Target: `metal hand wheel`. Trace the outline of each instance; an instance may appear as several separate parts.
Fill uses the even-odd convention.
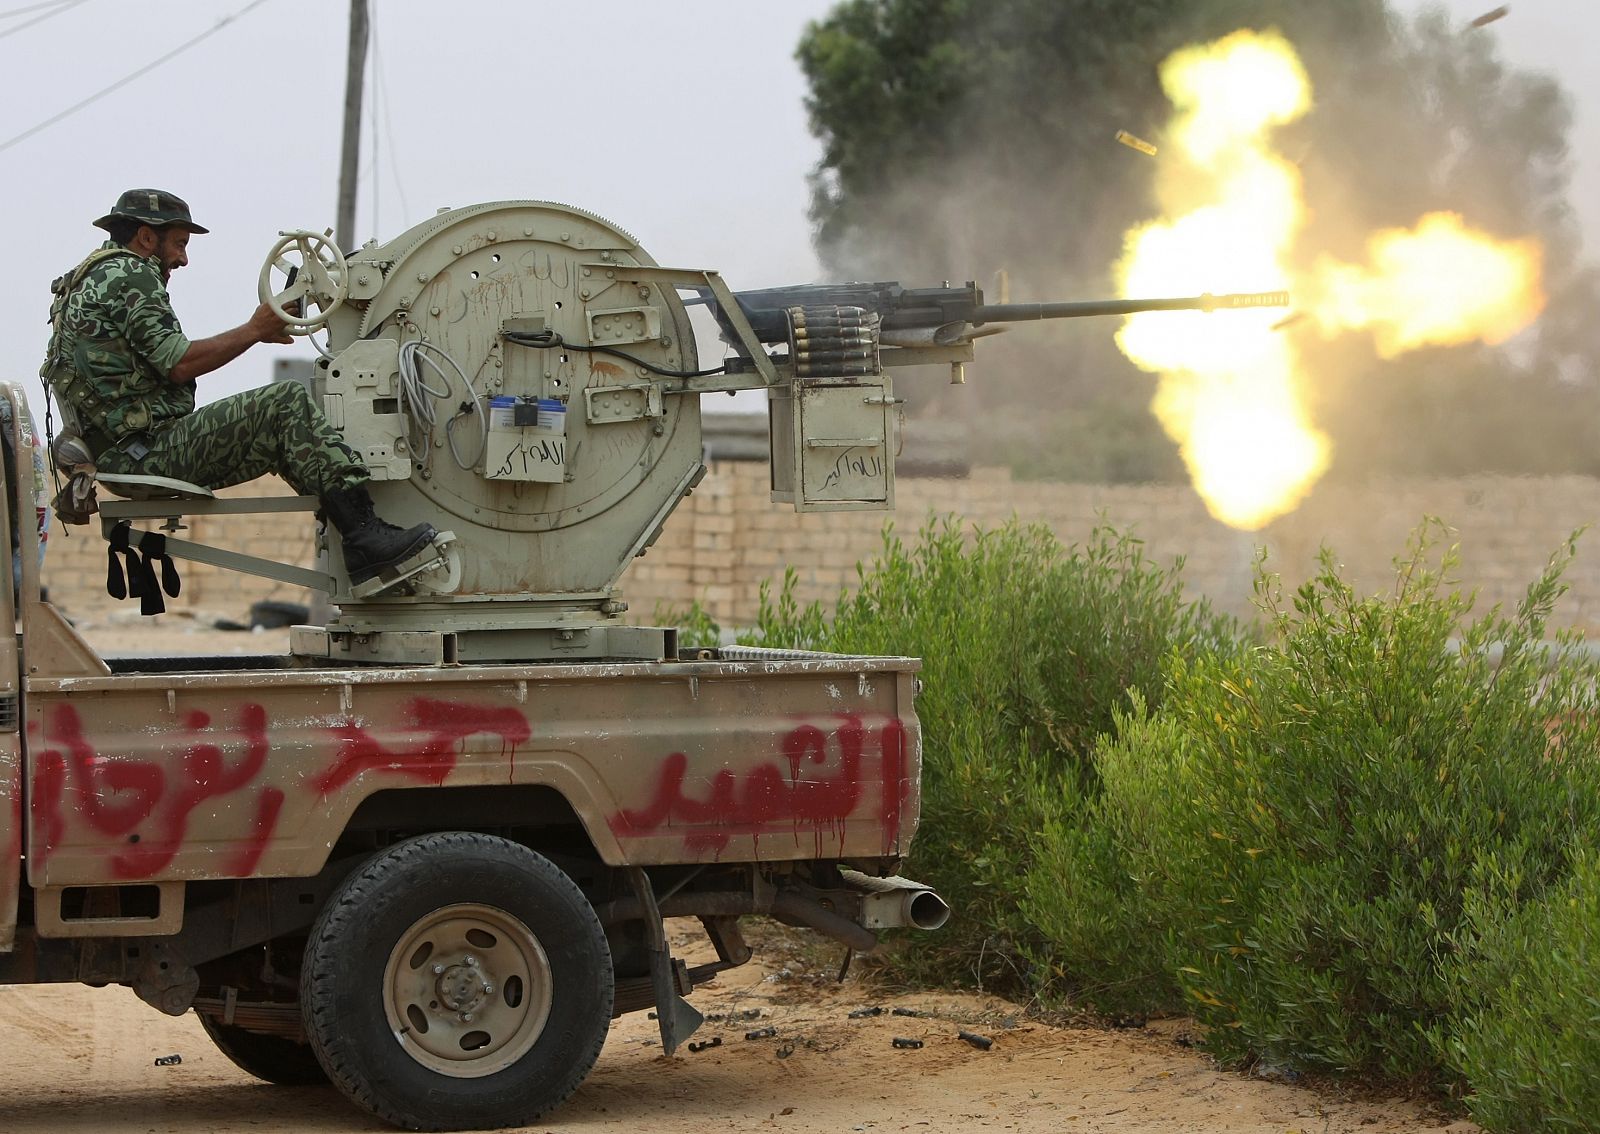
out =
[[[281,239],[273,245],[262,266],[258,283],[258,298],[283,321],[290,335],[307,335],[324,326],[348,295],[348,263],[328,234],[301,230],[280,233]],[[286,277],[281,290],[274,290],[273,277],[274,270]]]

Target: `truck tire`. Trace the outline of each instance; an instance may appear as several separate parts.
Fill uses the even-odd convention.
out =
[[[415,1131],[526,1126],[565,1100],[591,1070],[608,1031],[613,997],[613,970],[606,939],[591,905],[573,881],[546,858],[510,840],[476,833],[448,832],[415,837],[384,850],[345,880],[318,917],[307,944],[301,979],[306,1034],[330,1080],[353,1102],[386,1121]]]
[[[235,1025],[226,1025],[205,1014],[197,1013],[203,1028],[220,1052],[243,1071],[269,1083],[285,1086],[304,1086],[327,1085],[328,1079],[309,1044],[272,1034],[253,1032]]]

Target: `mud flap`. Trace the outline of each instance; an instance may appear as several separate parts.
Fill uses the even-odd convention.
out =
[[[663,920],[648,876],[641,867],[628,867],[626,871],[630,884],[643,908],[649,951],[650,976],[654,992],[663,1051],[670,1057],[678,1046],[694,1034],[704,1021],[703,1015],[683,998],[680,991],[687,983],[687,974],[681,963],[672,958],[666,939]]]

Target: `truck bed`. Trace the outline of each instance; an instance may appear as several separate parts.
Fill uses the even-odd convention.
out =
[[[119,658],[101,673],[25,677],[24,722],[28,743],[27,878],[34,888],[316,874],[358,807],[379,794],[513,784],[547,789],[564,800],[600,859],[609,865],[897,858],[910,842],[918,809],[920,734],[913,708],[915,659],[707,651],[702,660],[661,663],[497,665],[431,668],[294,668],[273,657]]]

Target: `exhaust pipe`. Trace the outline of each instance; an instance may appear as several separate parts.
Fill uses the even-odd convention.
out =
[[[863,954],[871,952],[877,944],[874,930],[908,927],[932,931],[945,925],[952,913],[947,903],[928,886],[900,877],[879,878],[848,869],[839,872],[847,888],[824,891],[788,889],[761,893],[729,892],[670,894],[657,903],[661,917],[769,915],[786,924],[809,927]],[[649,916],[636,896],[623,896],[594,906],[601,925],[610,926]]]
[[[786,924],[806,926],[845,945],[856,952],[865,954],[873,951],[878,945],[877,939],[870,929],[826,908],[813,899],[793,892],[780,892],[775,897],[771,912],[773,917]]]
[[[951,910],[947,903],[932,890],[923,890],[905,895],[905,914],[906,924],[922,930],[935,930],[945,926],[951,915]]]
[[[862,894],[860,924],[869,930],[909,927],[925,930],[937,930],[947,923],[951,914],[949,905],[928,886],[897,876],[877,878],[847,868],[840,872],[847,885]]]

